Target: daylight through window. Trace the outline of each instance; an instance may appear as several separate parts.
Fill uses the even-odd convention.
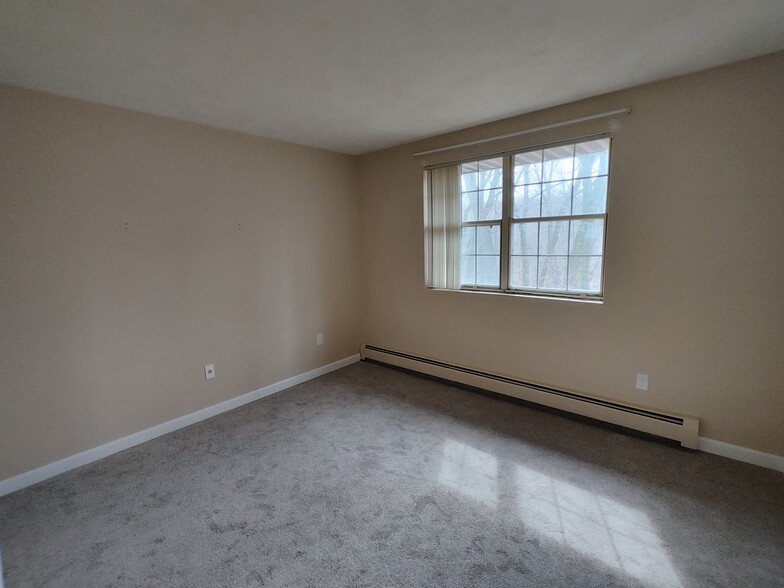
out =
[[[433,169],[428,172],[429,222],[429,287],[598,298],[602,296],[604,240],[606,224],[610,144],[609,136],[549,146]]]

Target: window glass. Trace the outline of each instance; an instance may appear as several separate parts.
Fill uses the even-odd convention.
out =
[[[444,196],[453,203],[440,210],[453,210],[460,230],[442,228],[443,247],[437,249],[437,255],[450,255],[450,251],[460,252],[453,266],[459,275],[459,287],[530,293],[601,296],[607,212],[608,175],[610,164],[610,138],[601,137],[568,144],[560,144],[527,150],[507,156],[475,160],[451,167],[454,173],[450,195]],[[512,176],[507,184],[504,180],[505,165]],[[445,267],[441,258],[436,266]]]

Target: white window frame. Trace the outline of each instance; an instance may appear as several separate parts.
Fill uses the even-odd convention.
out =
[[[528,297],[535,297],[593,302],[602,302],[605,294],[606,249],[612,163],[612,133],[608,132],[554,142],[530,145],[522,148],[468,158],[428,167],[427,175],[434,169],[501,158],[503,162],[502,205],[502,219],[498,220],[460,221],[458,230],[462,231],[462,227],[501,225],[500,262],[499,272],[500,278],[498,288],[482,286],[461,285],[457,287],[435,287],[428,276],[427,288],[472,292],[503,294]],[[542,216],[527,218],[513,218],[514,192],[514,182],[513,178],[515,155],[527,152],[594,141],[601,139],[608,139],[607,188],[604,213],[551,216]],[[538,288],[512,288],[509,284],[511,257],[511,238],[512,226],[516,224],[579,220],[598,219],[603,220],[600,287],[598,293]],[[426,227],[426,269],[432,265],[431,231]],[[426,195],[430,180],[429,174],[426,180]],[[428,224],[428,207],[426,202],[426,225]],[[461,199],[462,191],[456,196]],[[455,263],[460,264],[459,257]],[[571,253],[566,257],[574,257]]]

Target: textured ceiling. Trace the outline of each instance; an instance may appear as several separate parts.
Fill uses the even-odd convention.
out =
[[[298,143],[356,154],[605,92],[784,49],[784,0],[244,0],[0,0],[0,82]]]

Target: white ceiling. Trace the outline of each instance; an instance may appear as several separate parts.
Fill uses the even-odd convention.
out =
[[[0,82],[298,143],[357,154],[605,92],[784,49],[784,0],[98,0],[0,0]]]

